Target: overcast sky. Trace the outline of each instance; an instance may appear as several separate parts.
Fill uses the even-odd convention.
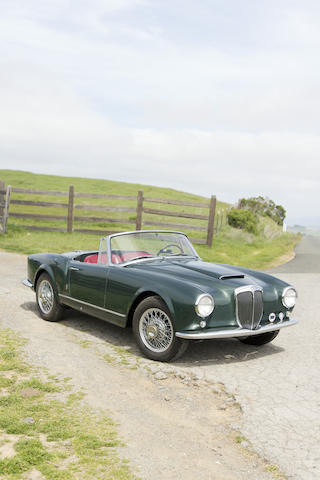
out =
[[[288,223],[320,224],[319,202],[320,184],[320,3],[315,0],[198,0],[15,0],[0,0],[0,168],[22,169],[42,173],[112,179],[171,187],[208,196],[215,193],[220,200],[234,203],[241,197],[265,195],[286,207]]]

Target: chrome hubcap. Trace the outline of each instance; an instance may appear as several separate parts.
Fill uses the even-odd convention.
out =
[[[54,302],[54,295],[53,290],[51,284],[47,280],[43,280],[40,285],[39,287],[38,294],[38,303],[41,310],[44,314],[48,314],[52,310]]]
[[[153,308],[145,311],[141,317],[139,323],[139,331],[141,339],[148,349],[158,353],[166,351],[173,341],[174,335],[172,324],[167,314],[163,311],[157,308]]]
[[[157,337],[158,331],[157,327],[155,325],[151,325],[146,328],[146,335],[148,339],[151,339]]]

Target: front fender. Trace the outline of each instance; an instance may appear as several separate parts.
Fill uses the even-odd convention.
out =
[[[148,282],[148,287],[140,287],[135,293],[134,298],[128,309],[127,316],[130,320],[130,315],[139,302],[140,297],[142,299],[149,295],[158,295],[166,304],[169,310],[175,329],[178,330],[182,329],[187,330],[191,330],[199,328],[199,323],[201,319],[195,312],[195,302],[198,296],[203,293],[203,290],[194,286],[189,285],[184,282],[173,282],[168,279],[165,285],[153,282]]]
[[[43,264],[41,265],[40,265],[36,272],[34,280],[34,289],[36,292],[37,283],[42,273],[47,273],[51,279],[52,285],[56,295],[60,294],[59,293],[59,290],[57,284],[53,270],[49,265]]]
[[[154,287],[142,287],[137,290],[134,296],[134,298],[131,304],[128,309],[127,316],[129,316],[129,312],[131,311],[133,306],[139,304],[139,300],[141,297],[141,299],[145,298],[150,295],[150,296],[155,295],[161,297],[162,299],[166,304],[169,310],[172,317],[174,318],[175,316],[175,309],[172,300],[168,294],[165,290],[156,286],[152,286]]]

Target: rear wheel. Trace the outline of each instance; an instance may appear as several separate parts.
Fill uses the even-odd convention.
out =
[[[42,273],[39,278],[36,287],[36,297],[38,309],[41,316],[44,320],[55,322],[61,319],[64,311],[64,309],[59,303],[51,279],[47,273]]]
[[[188,342],[176,337],[170,313],[167,306],[160,297],[153,296],[145,299],[139,304],[134,313],[132,326],[134,335],[137,343],[140,349],[148,358],[159,361],[168,361],[178,358],[187,350]]]
[[[279,332],[279,330],[275,330],[277,331],[262,333],[264,334],[250,336],[246,337],[238,337],[238,340],[246,344],[258,346],[261,346],[270,342],[276,338]]]

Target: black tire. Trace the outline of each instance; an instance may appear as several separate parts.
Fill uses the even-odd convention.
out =
[[[64,308],[59,304],[55,290],[52,281],[50,277],[47,273],[42,273],[39,278],[36,285],[36,298],[38,310],[42,318],[47,321],[55,322],[60,320],[64,312]]]
[[[133,316],[132,327],[134,336],[140,350],[145,356],[153,360],[167,362],[171,360],[179,358],[186,350],[188,345],[187,341],[176,337],[169,309],[165,303],[160,297],[154,296],[143,299],[136,309]]]
[[[276,338],[279,332],[279,330],[275,330],[277,331],[267,332],[262,334],[245,337],[238,337],[238,340],[243,343],[251,345],[260,346],[261,346],[270,342]]]

